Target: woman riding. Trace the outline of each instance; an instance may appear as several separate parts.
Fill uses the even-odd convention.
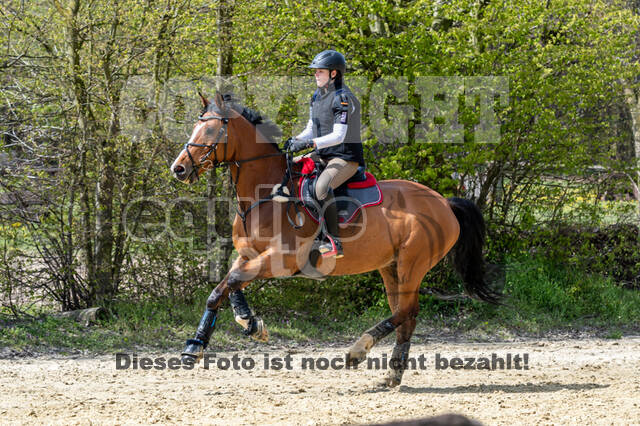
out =
[[[342,54],[333,50],[326,50],[315,56],[309,67],[314,69],[317,88],[310,101],[310,118],[305,129],[286,144],[294,152],[313,147],[314,151],[310,156],[316,163],[320,163],[323,169],[315,184],[315,197],[322,206],[326,232],[320,243],[319,250],[323,257],[343,257],[342,245],[338,237],[338,215],[333,190],[340,186],[355,174],[359,166],[364,167],[363,149],[360,134],[360,103],[348,87],[342,82],[346,69],[346,61]]]

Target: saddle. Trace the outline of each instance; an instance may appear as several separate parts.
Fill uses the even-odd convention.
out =
[[[382,192],[374,176],[370,173],[365,171],[363,167],[359,167],[356,173],[350,179],[334,190],[339,224],[346,225],[355,219],[363,208],[379,205],[383,200]],[[319,223],[320,219],[319,207],[315,195],[315,186],[319,172],[318,168],[311,158],[302,158],[302,176],[299,182],[299,197],[302,201],[304,210],[314,222]]]

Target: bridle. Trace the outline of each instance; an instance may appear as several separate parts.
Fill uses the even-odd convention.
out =
[[[204,122],[215,119],[219,120],[223,123],[219,130],[214,143],[210,145],[187,142],[184,146],[184,150],[187,154],[192,165],[192,169],[189,177],[196,172],[196,179],[199,179],[199,170],[206,161],[211,161],[213,168],[217,168],[229,164],[233,164],[237,166],[236,179],[233,181],[234,185],[238,182],[240,168],[240,164],[257,160],[278,156],[285,155],[285,152],[279,152],[243,159],[230,161],[225,159],[227,155],[228,137],[228,128],[229,118],[214,115],[206,117],[202,115],[197,120]],[[199,165],[196,165],[193,157],[189,150],[189,146],[209,148],[205,155],[201,157]],[[223,135],[225,139],[223,159],[219,160],[217,156],[217,147]],[[208,160],[212,152],[215,155],[213,161]]]
[[[236,176],[234,180],[230,172],[230,178],[237,196],[237,190],[236,186],[239,180],[240,164],[244,163],[282,155],[287,155],[287,152],[279,152],[243,159],[230,161],[226,159],[227,155],[228,137],[228,128],[229,118],[215,115],[208,116],[200,115],[197,120],[204,122],[211,120],[220,120],[222,123],[214,142],[209,145],[189,142],[185,143],[184,148],[188,156],[191,163],[192,169],[188,178],[195,172],[196,180],[199,180],[199,170],[206,161],[210,161],[214,169],[228,164],[232,164],[236,165]],[[271,201],[273,197],[272,193],[268,198],[260,199],[252,204],[245,210],[237,209],[237,213],[241,219],[246,233],[247,232],[246,223],[248,213],[254,208],[265,202]],[[188,148],[192,146],[197,147],[208,148],[208,151],[200,158],[200,164],[196,164],[193,157]],[[287,169],[280,186],[286,185],[292,175],[290,161],[291,163],[290,154],[287,157]],[[224,152],[222,160],[219,160],[217,156],[217,146],[220,142],[224,135]],[[289,221],[297,230],[300,226],[295,225],[287,214]],[[213,161],[208,159],[213,152],[214,156]],[[293,203],[297,213],[297,205]]]
[[[223,159],[226,158],[228,142],[228,126],[229,118],[217,116],[214,115],[206,117],[202,115],[197,118],[200,122],[204,122],[215,119],[221,121],[222,125],[219,130],[214,143],[210,145],[189,142],[185,143],[184,148],[190,160],[192,168],[190,175],[188,176],[189,180],[194,173],[198,181],[199,177],[199,170],[208,159],[213,152],[214,154],[214,159],[212,163],[215,168],[222,163],[217,157],[217,145],[219,144],[222,137],[224,134],[225,141]],[[204,156],[200,160],[200,164],[196,164],[192,155],[188,149],[190,146],[197,147],[208,148],[208,150]]]

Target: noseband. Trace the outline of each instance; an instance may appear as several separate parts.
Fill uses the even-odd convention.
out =
[[[223,123],[219,130],[214,143],[210,145],[186,142],[184,148],[190,160],[192,167],[189,177],[195,173],[196,179],[199,179],[199,169],[208,159],[213,152],[214,155],[213,164],[214,166],[220,162],[217,157],[217,152],[216,148],[224,134],[225,141],[223,159],[223,161],[226,157],[228,141],[228,132],[227,130],[229,119],[227,118],[216,116],[208,116],[210,117],[199,116],[197,120],[204,122],[215,119],[219,120]],[[196,164],[192,155],[188,149],[190,146],[208,148],[208,150],[204,156],[200,160],[200,164]]]

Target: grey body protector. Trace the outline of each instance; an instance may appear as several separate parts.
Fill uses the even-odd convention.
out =
[[[360,112],[360,103],[347,86],[338,82],[338,87],[331,81],[327,86],[317,89],[311,100],[311,117],[313,124],[313,138],[324,136],[333,132],[333,125],[337,123],[347,125],[347,132],[342,143],[317,150],[318,154],[325,162],[334,157],[342,158],[346,161],[356,161],[360,166],[364,166],[363,150],[360,132],[361,117]]]

